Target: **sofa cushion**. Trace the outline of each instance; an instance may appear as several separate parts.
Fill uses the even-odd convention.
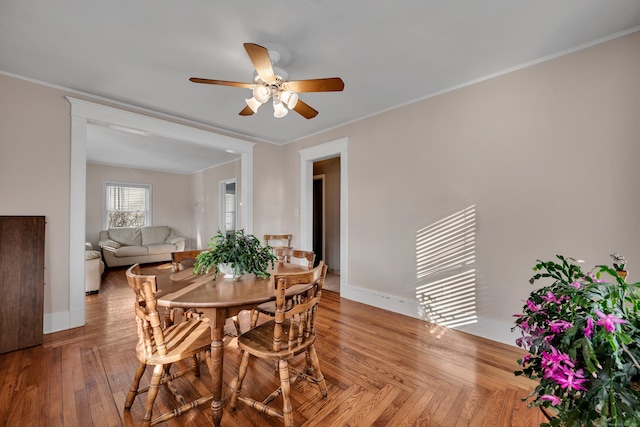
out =
[[[138,246],[142,245],[142,238],[140,228],[113,228],[108,230],[109,238],[119,243],[124,246]]]
[[[158,244],[150,245],[146,246],[148,250],[148,254],[151,255],[170,253],[176,251],[177,249],[175,245],[171,244],[161,243],[163,244]]]
[[[119,257],[119,258],[123,257],[144,256],[148,255],[148,250],[146,246],[123,246],[118,249],[114,252],[115,257]]]
[[[100,246],[103,250],[107,250],[112,251],[112,252],[121,247],[120,243],[117,242],[113,240],[102,240],[98,242]]]
[[[149,245],[164,244],[169,236],[171,232],[170,227],[166,226],[148,226],[140,228],[141,233],[142,237],[142,245],[149,246]]]

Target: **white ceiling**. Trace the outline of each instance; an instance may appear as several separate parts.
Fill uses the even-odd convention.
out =
[[[278,144],[286,143],[446,91],[640,29],[640,0],[409,0],[385,1],[359,0],[283,0],[278,2],[202,0],[114,0],[101,2],[82,0],[1,0],[0,5],[0,72],[54,85],[198,122],[238,135]],[[246,89],[190,83],[189,76],[251,83],[254,69],[242,45],[247,41],[269,47],[276,46],[290,57],[284,68],[293,80],[340,76],[346,84],[344,92],[304,93],[300,98],[320,112],[310,121],[293,112],[281,119],[274,119],[271,105],[265,105],[253,117],[238,116],[251,92]],[[109,150],[99,150],[97,142],[88,150],[97,157]],[[100,128],[95,134],[115,132],[111,129]],[[123,148],[136,142],[120,140]],[[200,170],[202,163],[184,171]],[[202,161],[201,152],[194,157]]]
[[[87,161],[94,163],[168,172],[175,173],[190,174],[210,168],[215,165],[220,165],[241,158],[237,155],[199,145],[158,136],[145,134],[135,134],[130,131],[89,124],[87,128]]]

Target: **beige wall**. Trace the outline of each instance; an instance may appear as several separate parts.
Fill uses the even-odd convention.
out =
[[[586,266],[611,262],[609,254],[617,251],[627,256],[631,270],[637,261],[640,276],[640,223],[636,213],[640,207],[639,179],[640,139],[640,48],[640,32],[600,45],[448,93],[309,138],[287,147],[292,162],[301,148],[349,136],[348,179],[349,287],[359,287],[403,301],[416,300],[416,231],[472,204],[477,207],[477,309],[481,321],[473,332],[503,340],[515,313],[519,311],[530,289],[529,281],[536,258],[549,259],[558,253],[586,260]],[[289,170],[284,179],[292,180],[299,174],[299,167]]]
[[[69,225],[70,105],[64,98],[62,91],[0,75],[0,215],[42,215],[46,216],[45,249],[45,287],[44,310],[48,313],[66,310],[69,305]]]
[[[292,196],[298,197],[289,190],[292,184],[290,180],[299,180],[298,176],[284,175],[288,165],[288,160],[281,157],[285,147],[268,144],[259,144],[255,146],[254,157],[254,235],[262,241],[265,234],[293,234],[293,243],[294,247],[299,240],[298,227],[297,223],[288,219],[294,217],[295,201]]]
[[[152,188],[152,225],[166,225],[172,227],[176,235],[187,237],[187,246],[192,242],[191,199],[191,179],[190,175],[111,166],[92,163],[88,163],[86,187],[87,191],[86,204],[86,241],[91,242],[94,248],[98,248],[98,240],[99,232],[104,229],[104,182],[115,182],[139,184],[150,184]]]
[[[219,216],[220,196],[219,185],[220,181],[225,181],[235,178],[238,191],[237,195],[238,205],[240,205],[242,186],[240,167],[240,161],[238,160],[191,175],[191,189],[189,205],[192,211],[193,227],[194,234],[192,238],[193,243],[191,248],[205,248],[211,237],[216,234],[220,223]],[[238,227],[242,229],[241,216],[241,206],[239,206],[237,213]]]

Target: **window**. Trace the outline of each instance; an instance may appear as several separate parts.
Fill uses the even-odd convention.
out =
[[[236,229],[236,213],[237,207],[236,184],[235,178],[234,180],[222,181],[220,183],[220,229],[226,232],[235,231]]]
[[[139,184],[129,184],[105,182],[105,224],[106,228],[138,227],[151,225],[151,210],[150,206],[151,192],[151,185]]]

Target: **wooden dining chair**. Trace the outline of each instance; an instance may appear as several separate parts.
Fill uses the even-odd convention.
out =
[[[316,254],[312,251],[307,251],[298,249],[284,248],[277,248],[276,251],[276,255],[278,258],[279,262],[292,263],[290,262],[299,263],[305,265],[310,269],[312,269],[314,265]]]
[[[196,377],[200,377],[200,363],[210,355],[211,333],[208,324],[195,319],[187,320],[163,329],[157,307],[155,293],[157,289],[156,276],[150,275],[141,275],[139,264],[135,264],[126,271],[127,281],[136,294],[135,309],[138,337],[136,352],[139,364],[125,402],[124,409],[129,411],[137,395],[148,393],[145,405],[145,411],[141,424],[146,427],[171,419],[194,407],[205,404],[212,400],[212,395],[204,396],[187,403],[184,397],[171,381],[193,371]],[[164,413],[152,419],[153,406],[160,386],[164,384],[181,406],[169,412]],[[140,388],[140,381],[148,366],[153,366],[153,372],[148,386]],[[183,360],[189,360],[190,366],[177,372],[169,373],[172,364]]]
[[[327,400],[328,392],[326,382],[321,372],[315,346],[316,335],[314,325],[321,293],[319,281],[325,265],[321,262],[319,266],[307,273],[275,277],[277,285],[275,318],[239,335],[237,343],[243,354],[237,376],[231,384],[230,410],[234,410],[240,402],[258,411],[281,420],[285,427],[293,427],[294,421],[290,393],[292,384],[301,379],[306,380],[318,387],[323,398]],[[265,398],[261,399],[241,395],[243,383],[252,357],[277,361],[280,380],[279,387]],[[303,353],[307,355],[306,361],[307,365],[305,373],[289,367],[289,360]],[[277,408],[270,403],[280,395],[282,399],[282,409]],[[284,298],[287,291],[295,296],[291,298]],[[310,289],[304,290],[309,283],[313,284]],[[286,301],[293,302],[286,308]],[[302,289],[296,292],[295,288]]]
[[[295,275],[289,275],[289,283],[308,283],[312,281],[316,283],[317,285],[319,296],[321,294],[328,269],[328,266],[321,261],[320,264],[311,274],[303,273]],[[272,318],[275,316],[276,308],[276,301],[267,301],[267,302],[260,304],[253,309],[251,313],[250,328],[256,328],[260,315],[263,315]],[[290,299],[298,298],[298,296],[293,296],[285,301],[285,309],[290,308],[293,303]],[[311,367],[308,354],[307,355],[307,368]],[[274,282],[277,283],[277,280],[282,276],[274,275]],[[276,372],[279,370],[276,362]],[[319,268],[321,264],[323,266]]]
[[[197,256],[204,250],[202,249],[197,249],[195,250],[184,251],[176,252],[172,252],[171,255],[172,264],[174,272],[177,272],[186,267],[193,267]]]
[[[321,293],[328,269],[328,266],[321,260],[319,264],[315,269],[311,268],[310,269],[309,273],[306,272],[293,275],[291,274],[286,275],[293,281],[298,281],[298,283],[305,283],[305,280],[312,280],[318,283],[319,290]],[[268,301],[258,305],[252,310],[250,324],[250,328],[256,327],[261,314],[271,317],[275,317],[276,305],[275,301]],[[277,280],[283,276],[274,275],[274,282],[277,283]],[[289,300],[285,304],[290,305]]]
[[[265,234],[264,236],[265,246],[271,246],[274,250],[274,255],[276,250],[279,248],[291,248],[292,234]]]
[[[178,272],[185,268],[192,267],[195,262],[197,255],[203,251],[202,249],[195,249],[197,250],[181,251],[172,252],[171,255],[172,267],[174,272]],[[191,317],[195,314],[194,310],[190,310],[171,308],[167,307],[164,319],[164,327],[172,326],[175,322],[176,311],[179,315],[181,314],[187,318]]]

